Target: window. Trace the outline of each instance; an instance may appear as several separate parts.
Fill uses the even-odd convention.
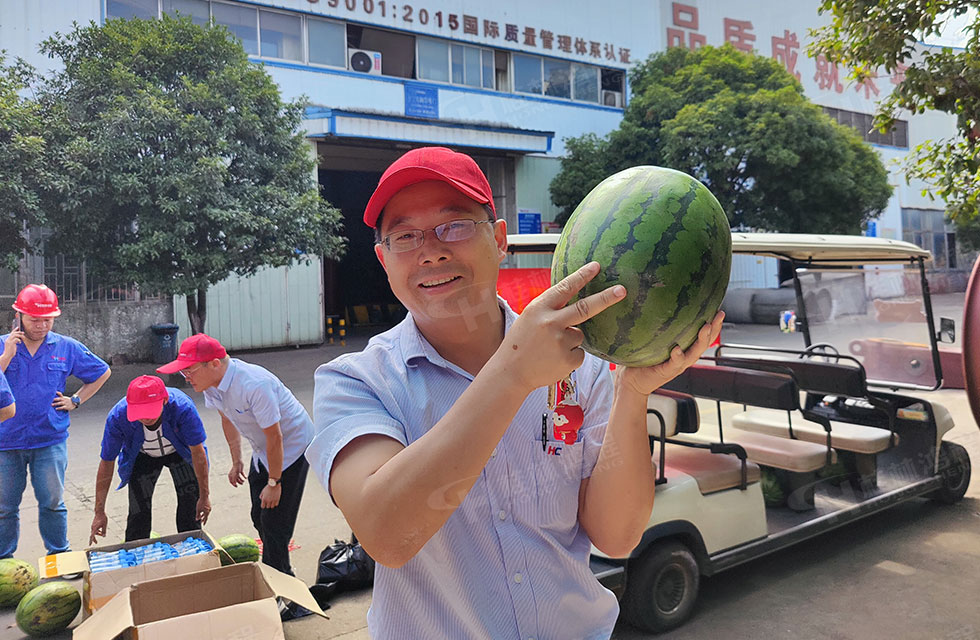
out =
[[[260,28],[261,56],[266,57],[303,61],[301,28],[301,21],[299,16],[275,12],[259,10]]]
[[[307,22],[308,34],[309,58],[310,63],[346,68],[346,30],[344,24],[309,18]]]
[[[545,58],[543,60],[544,82],[544,93],[548,96],[564,98],[571,98],[571,62]]]
[[[257,13],[256,9],[220,3],[212,3],[212,13],[215,23],[226,26],[231,33],[241,41],[246,53],[253,55],[258,54]]]
[[[599,102],[599,68],[590,66],[577,64],[572,64],[573,75],[572,94],[573,99],[595,103]]]
[[[416,54],[416,38],[410,35],[366,27],[352,24],[347,24],[347,36],[348,46],[352,48],[380,52],[382,56],[382,75],[406,78],[415,78]]]
[[[823,107],[824,111],[839,124],[852,127],[860,134],[865,141],[870,143],[901,148],[908,148],[908,122],[903,120],[896,120],[892,129],[886,133],[881,133],[873,124],[873,115],[828,107]]]
[[[534,56],[524,55],[516,53],[512,55],[514,74],[513,88],[515,92],[538,94],[542,94],[542,71],[541,58]]]
[[[205,25],[209,22],[210,18],[209,4],[207,0],[163,0],[162,5],[163,13],[173,16],[190,17],[194,24]]]
[[[495,74],[494,63],[495,55],[493,51],[488,49],[482,49],[482,84],[483,88],[494,89]]]
[[[901,213],[903,239],[919,246],[932,252],[933,256],[932,269],[947,269],[956,264],[955,247],[955,234],[948,230],[945,220],[945,212],[940,210],[909,208],[902,208]]]
[[[418,55],[418,78],[442,82],[449,82],[449,46],[447,42],[438,40],[419,37],[417,41]]]
[[[142,19],[152,19],[158,17],[158,4],[157,0],[108,0],[106,7],[106,12],[107,18],[116,18],[129,19],[133,18]]]
[[[424,79],[494,89],[494,54],[493,50],[459,44],[451,44],[447,41],[418,37],[419,74],[419,79]]]

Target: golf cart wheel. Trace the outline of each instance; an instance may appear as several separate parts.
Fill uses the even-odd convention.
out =
[[[670,540],[653,544],[638,560],[629,566],[626,590],[622,602],[623,614],[628,622],[636,628],[649,632],[663,632],[674,628],[685,622],[691,615],[697,598],[700,576],[696,559],[688,547],[680,542]]]
[[[945,504],[954,504],[963,498],[969,485],[971,476],[971,463],[968,453],[965,448],[956,443],[944,441],[941,444],[939,459],[939,472],[944,480],[944,485],[930,496],[933,500]]]

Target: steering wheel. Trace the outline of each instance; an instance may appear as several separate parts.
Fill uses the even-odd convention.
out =
[[[832,358],[836,361],[839,361],[840,352],[834,345],[827,343],[814,343],[803,350],[799,357],[801,359],[819,356],[825,357],[829,359]]]
[[[980,365],[980,257],[974,266],[967,289],[963,314],[963,361],[965,386],[971,409],[976,423],[980,426]]]

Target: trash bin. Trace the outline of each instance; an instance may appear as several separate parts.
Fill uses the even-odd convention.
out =
[[[171,323],[161,323],[151,325],[151,330],[154,335],[153,347],[152,352],[153,362],[157,364],[164,364],[175,360],[177,355],[177,334],[179,329],[178,325]]]

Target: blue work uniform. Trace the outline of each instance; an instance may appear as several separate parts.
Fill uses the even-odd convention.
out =
[[[16,550],[19,537],[19,508],[29,473],[38,503],[38,527],[47,552],[51,554],[70,550],[67,535],[67,509],[63,501],[65,471],[67,466],[68,411],[54,409],[52,404],[58,392],[65,393],[67,377],[72,374],[84,383],[92,383],[108,371],[108,365],[77,340],[51,331],[33,355],[20,343],[5,373],[17,405],[16,415],[0,424],[0,558],[11,557]],[[6,334],[0,337],[0,343],[7,339]]]
[[[0,423],[0,450],[32,449],[63,443],[68,438],[69,416],[67,411],[56,410],[52,405],[58,391],[64,393],[68,375],[76,376],[84,383],[94,382],[109,369],[108,365],[77,340],[51,331],[32,357],[23,343],[17,345],[17,351],[4,372],[17,404],[17,414],[12,418]],[[0,336],[0,343],[7,338],[7,334]]]
[[[4,374],[0,371],[0,408],[6,407],[14,403],[15,401],[13,394]]]
[[[128,483],[136,459],[144,443],[144,428],[141,422],[127,420],[127,402],[124,397],[112,408],[107,417],[101,447],[101,459],[105,461],[115,461],[118,457],[118,472],[121,482],[116,489],[120,489]],[[162,434],[172,445],[181,458],[190,463],[192,460],[190,447],[205,443],[206,433],[194,402],[184,393],[177,389],[167,387],[168,401],[163,407],[161,425]]]

